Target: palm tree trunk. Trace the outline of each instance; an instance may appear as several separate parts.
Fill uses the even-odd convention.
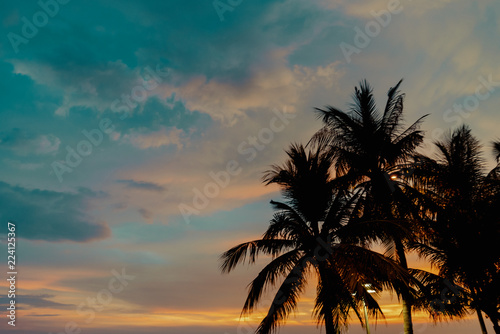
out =
[[[369,334],[370,334],[369,321],[367,309],[366,304],[363,297],[362,303],[363,303],[364,316],[365,318],[365,323],[366,333]]]
[[[338,332],[335,327],[333,323],[333,318],[331,314],[325,314],[325,330],[326,334],[338,334]]]
[[[500,326],[498,322],[499,321],[493,321],[493,327],[496,334],[500,334]]]
[[[411,305],[406,302],[407,301],[403,299],[403,309],[404,329],[404,333],[407,334],[413,334],[412,318],[411,309]]]
[[[496,308],[497,307],[490,309],[490,312],[488,313],[485,312],[486,316],[489,318],[493,325],[493,328],[496,334],[500,334],[500,320],[498,316],[498,312]],[[483,322],[484,324],[484,319]]]
[[[482,333],[483,334],[487,334],[487,332],[484,320],[480,309],[478,308],[476,308],[476,310]]]
[[[403,300],[402,304],[403,308],[404,332],[404,334],[413,334],[412,315],[412,308],[409,295],[403,294],[402,298]],[[408,267],[406,258],[403,243],[399,240],[395,240],[395,246],[399,261],[400,265],[407,271]]]

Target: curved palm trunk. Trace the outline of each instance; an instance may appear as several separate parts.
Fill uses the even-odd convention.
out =
[[[484,320],[480,309],[478,308],[476,308],[476,311],[480,325],[482,334],[487,334],[487,332]]]
[[[404,330],[404,334],[413,334],[412,315],[412,308],[410,300],[409,295],[403,293],[402,300],[403,298],[402,304],[403,310]],[[402,267],[407,270],[408,268],[407,262],[406,258],[403,243],[399,240],[395,240],[395,244],[396,250],[398,257],[399,262]]]

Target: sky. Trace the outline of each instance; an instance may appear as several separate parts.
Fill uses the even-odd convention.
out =
[[[422,127],[427,133],[422,152],[432,152],[432,141],[441,139],[444,133],[466,122],[484,145],[486,164],[494,163],[489,142],[499,138],[500,69],[498,65],[500,26],[500,3],[494,0],[421,0],[340,1],[336,0],[183,0],[159,1],[104,0],[43,0],[37,1],[0,1],[0,223],[1,277],[7,277],[7,222],[16,223],[16,327],[7,324],[8,284],[5,278],[0,281],[0,331],[10,333],[133,333],[234,334],[251,333],[269,305],[271,292],[251,318],[239,318],[248,284],[268,259],[262,258],[253,267],[242,266],[229,275],[220,274],[219,254],[240,242],[257,238],[264,232],[273,212],[268,201],[281,198],[278,188],[261,184],[262,174],[270,165],[286,161],[284,150],[293,142],[305,143],[321,126],[313,108],[331,105],[347,110],[355,86],[363,79],[369,80],[380,107],[384,104],[387,91],[403,78],[401,89],[405,94],[405,118],[408,124],[429,113]],[[320,333],[311,317],[315,282],[311,282],[298,309],[279,333]],[[462,321],[433,325],[425,314],[415,314],[415,333],[479,333],[479,326],[474,315]],[[401,309],[397,299],[386,295],[380,300],[387,319],[379,321],[375,333],[402,333]],[[428,268],[426,263],[411,256],[410,265]],[[355,318],[348,333],[363,333]]]

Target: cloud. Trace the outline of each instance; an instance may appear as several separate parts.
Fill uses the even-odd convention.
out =
[[[91,207],[90,200],[100,196],[82,187],[75,193],[36,189],[29,189],[18,186],[13,186],[4,182],[0,182],[0,203],[3,209],[0,213],[0,220],[5,221],[14,221],[17,225],[17,237],[34,240],[87,242],[92,240],[105,238],[110,236],[110,230],[105,222],[97,220],[87,213]]]
[[[289,53],[282,50],[271,57],[276,67],[272,70],[255,70],[255,76],[243,87],[237,87],[216,79],[210,81],[194,79],[179,89],[179,96],[183,96],[189,109],[209,111],[212,118],[217,119],[199,140],[194,140],[191,136],[182,150],[146,160],[138,165],[120,168],[119,174],[121,179],[146,180],[168,185],[170,191],[162,196],[152,193],[142,193],[138,196],[123,193],[123,189],[118,188],[106,190],[122,202],[128,203],[128,207],[137,210],[144,207],[154,211],[156,216],[168,217],[161,220],[171,221],[169,216],[180,215],[179,204],[192,206],[196,188],[203,192],[206,185],[213,181],[209,174],[224,171],[228,161],[236,160],[242,168],[242,173],[231,178],[228,186],[220,189],[220,193],[209,201],[208,205],[199,214],[204,215],[220,210],[229,210],[259,199],[277,189],[270,187],[264,187],[260,182],[261,172],[269,166],[285,156],[283,150],[291,140],[300,141],[307,140],[317,128],[310,106],[321,101],[331,101],[332,93],[338,94],[338,83],[345,76],[337,61],[323,66],[311,67],[295,65],[289,69],[286,59]],[[248,156],[241,153],[241,148],[248,147],[250,138],[258,135],[264,129],[269,127],[271,121],[277,116],[272,110],[297,116],[286,124],[278,120],[282,130],[273,134],[272,140],[266,144],[264,149],[257,151],[255,158],[248,160]],[[323,92],[329,99],[310,100],[321,94],[317,92]],[[195,85],[186,92],[185,88],[191,84]],[[171,92],[166,92],[164,96],[169,96]]]
[[[39,135],[38,136],[31,132],[17,128],[14,128],[10,130],[0,132],[0,146],[14,151],[20,155],[35,154],[40,155],[53,154],[57,153],[61,142],[59,138],[51,134]]]
[[[59,314],[31,314],[27,316],[40,317],[56,317],[61,315]]]
[[[155,95],[162,90],[169,93],[179,92],[180,96],[190,100],[188,107],[219,118],[227,118],[230,122],[234,115],[241,115],[241,107],[263,107],[261,101],[281,94],[282,99],[273,103],[280,104],[295,96],[293,89],[288,91],[289,96],[283,96],[282,92],[290,82],[291,73],[275,66],[286,67],[286,56],[296,48],[304,45],[322,33],[323,29],[333,25],[330,14],[315,5],[298,0],[276,1],[262,1],[248,2],[226,17],[231,23],[231,30],[221,24],[211,2],[201,3],[196,8],[181,2],[150,3],[146,5],[132,2],[108,4],[106,9],[123,15],[114,15],[109,27],[103,27],[101,21],[86,20],[82,23],[80,13],[68,12],[68,22],[61,23],[66,28],[65,33],[76,37],[62,46],[46,42],[40,45],[41,49],[32,52],[41,54],[36,57],[26,57],[9,61],[15,68],[14,72],[27,76],[43,86],[54,88],[61,93],[62,102],[55,112],[59,115],[67,115],[73,107],[95,108],[100,111],[110,108],[111,102],[124,94],[131,95],[131,90],[140,80],[140,72],[145,67],[160,64],[176,69],[173,74],[151,93]],[[37,36],[37,41],[59,36],[59,31],[46,30],[44,36]],[[130,31],[126,29],[112,30],[113,26],[136,27]],[[180,20],[188,10],[191,20]],[[149,33],[152,27],[164,33],[160,34]],[[87,29],[83,34],[78,24],[86,25]],[[115,50],[118,46],[130,53],[122,51],[117,55]],[[239,103],[235,103],[231,97],[235,96]],[[171,46],[165,49],[165,40]],[[148,42],[143,43],[146,35]]]
[[[57,317],[61,315],[59,314],[31,314],[27,316],[38,317]]]
[[[186,134],[193,135],[201,135],[204,130],[212,124],[212,120],[208,114],[195,110],[191,110],[186,108],[185,102],[177,97],[175,92],[163,99],[156,97],[150,98],[140,109],[135,111],[128,117],[117,125],[118,131],[124,132],[128,129],[137,131],[138,133],[140,129],[149,129],[157,131],[162,130],[162,126],[168,129],[175,128],[183,130]]]
[[[20,170],[31,171],[39,169],[45,166],[45,165],[46,164],[42,163],[22,162],[17,160],[9,159],[5,158],[7,159],[3,159],[3,162],[13,168]]]
[[[70,309],[76,306],[72,304],[66,304],[55,302],[48,299],[55,297],[54,295],[45,294],[39,295],[28,295],[16,294],[16,303],[19,303],[19,305],[22,305],[21,308],[28,308],[26,309],[35,308],[40,308],[63,309]],[[2,307],[7,306],[10,301],[10,299],[3,295],[0,299],[0,306]]]
[[[182,130],[175,128],[169,128],[161,126],[159,130],[155,130],[151,131],[150,129],[144,128],[129,130],[127,134],[123,135],[121,141],[129,143],[136,147],[141,149],[158,148],[163,146],[174,145],[179,149],[183,148],[182,147],[181,139],[183,132]]]
[[[38,138],[36,142],[36,146],[35,151],[38,154],[48,154],[57,152],[59,148],[61,142],[60,139],[53,135],[48,134],[50,135],[43,135]]]
[[[68,116],[71,108],[78,107],[94,108],[102,112],[103,111],[110,108],[112,101],[119,99],[121,94],[130,94],[132,88],[136,86],[141,82],[139,72],[135,71],[119,60],[114,62],[112,61],[101,64],[81,64],[77,66],[70,67],[63,64],[52,64],[46,61],[21,60],[17,59],[10,61],[14,67],[14,73],[24,75],[29,77],[38,84],[56,88],[63,93],[63,101],[54,112],[57,116]]]
[[[145,219],[148,223],[152,223],[153,221],[154,216],[153,212],[150,211],[144,208],[139,208],[138,211],[143,219]]]
[[[118,183],[122,183],[126,185],[129,189],[130,188],[140,189],[153,191],[160,192],[166,191],[167,189],[166,187],[152,182],[141,181],[129,180],[117,180]]]
[[[294,51],[293,47],[276,49],[263,55],[259,63],[255,64],[255,68],[251,76],[238,82],[227,81],[222,78],[214,78],[210,80],[202,75],[192,78],[183,85],[175,88],[166,85],[162,87],[164,97],[169,96],[175,89],[186,102],[186,107],[192,110],[200,110],[226,125],[235,125],[239,118],[242,118],[247,110],[255,110],[259,108],[270,109],[274,107],[286,105],[291,107],[301,103],[301,99],[314,88],[329,89],[343,76],[343,71],[339,67],[339,62],[337,61],[321,66],[309,67],[297,65],[291,66],[287,59]]]
[[[441,9],[453,1],[449,0],[441,0],[429,1],[415,2],[411,0],[401,0],[397,1],[391,0],[373,0],[368,2],[363,0],[346,1],[338,0],[321,0],[319,3],[324,7],[328,9],[341,10],[345,16],[364,19],[373,19],[373,12],[378,13],[389,8],[390,7],[406,9],[411,7],[412,11],[417,15],[422,15],[429,11]]]

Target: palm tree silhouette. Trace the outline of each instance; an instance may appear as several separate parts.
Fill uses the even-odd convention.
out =
[[[345,188],[338,188],[330,173],[332,161],[331,150],[325,150],[324,146],[318,145],[315,150],[307,152],[302,145],[292,145],[287,152],[289,158],[284,166],[274,166],[265,175],[264,180],[266,184],[276,183],[281,187],[285,202],[271,202],[276,211],[267,230],[261,239],[240,244],[225,252],[221,257],[223,272],[229,272],[246,259],[253,264],[259,254],[271,255],[272,259],[249,285],[247,298],[244,304],[242,314],[247,314],[254,310],[265,289],[278,283],[280,277],[284,278],[265,317],[258,327],[256,333],[265,334],[273,332],[297,306],[298,297],[304,290],[308,273],[314,273],[318,279],[316,297],[313,315],[319,324],[324,324],[327,334],[339,333],[347,328],[350,310],[354,312],[363,324],[359,309],[364,301],[373,316],[383,315],[374,297],[368,293],[364,287],[364,283],[370,283],[374,290],[391,289],[400,292],[406,290],[411,279],[407,272],[393,260],[366,248],[353,233],[349,223],[360,195],[348,193]]]
[[[425,186],[427,195],[436,205],[434,209],[436,219],[430,224],[426,244],[420,243],[415,248],[423,255],[430,259],[439,269],[439,274],[461,288],[469,297],[469,307],[477,313],[482,332],[486,333],[482,312],[486,314],[493,323],[496,334],[500,334],[500,250],[496,246],[500,237],[500,220],[498,216],[498,207],[500,207],[500,180],[497,167],[489,173],[484,173],[484,161],[481,155],[481,147],[479,141],[471,134],[471,130],[465,125],[450,133],[444,140],[435,143],[438,153],[436,159],[420,156],[422,163],[415,175]],[[497,142],[494,146],[498,160],[499,146]]]
[[[359,214],[365,221],[382,220],[391,220],[397,222],[411,232],[419,214],[414,198],[417,194],[402,178],[411,171],[412,167],[408,162],[424,138],[418,127],[427,114],[405,129],[403,125],[403,103],[404,95],[398,91],[401,81],[389,89],[387,101],[383,113],[377,110],[371,87],[365,80],[355,90],[348,113],[329,105],[324,109],[316,109],[324,124],[323,128],[314,135],[311,141],[315,145],[328,145],[335,163],[335,169],[338,183],[360,191],[362,205]],[[377,234],[394,250],[394,256],[403,268],[408,269],[405,242],[411,237],[411,233],[405,236],[390,230],[378,229],[369,232]],[[410,294],[403,294],[404,333],[413,334],[411,314],[412,308]]]

